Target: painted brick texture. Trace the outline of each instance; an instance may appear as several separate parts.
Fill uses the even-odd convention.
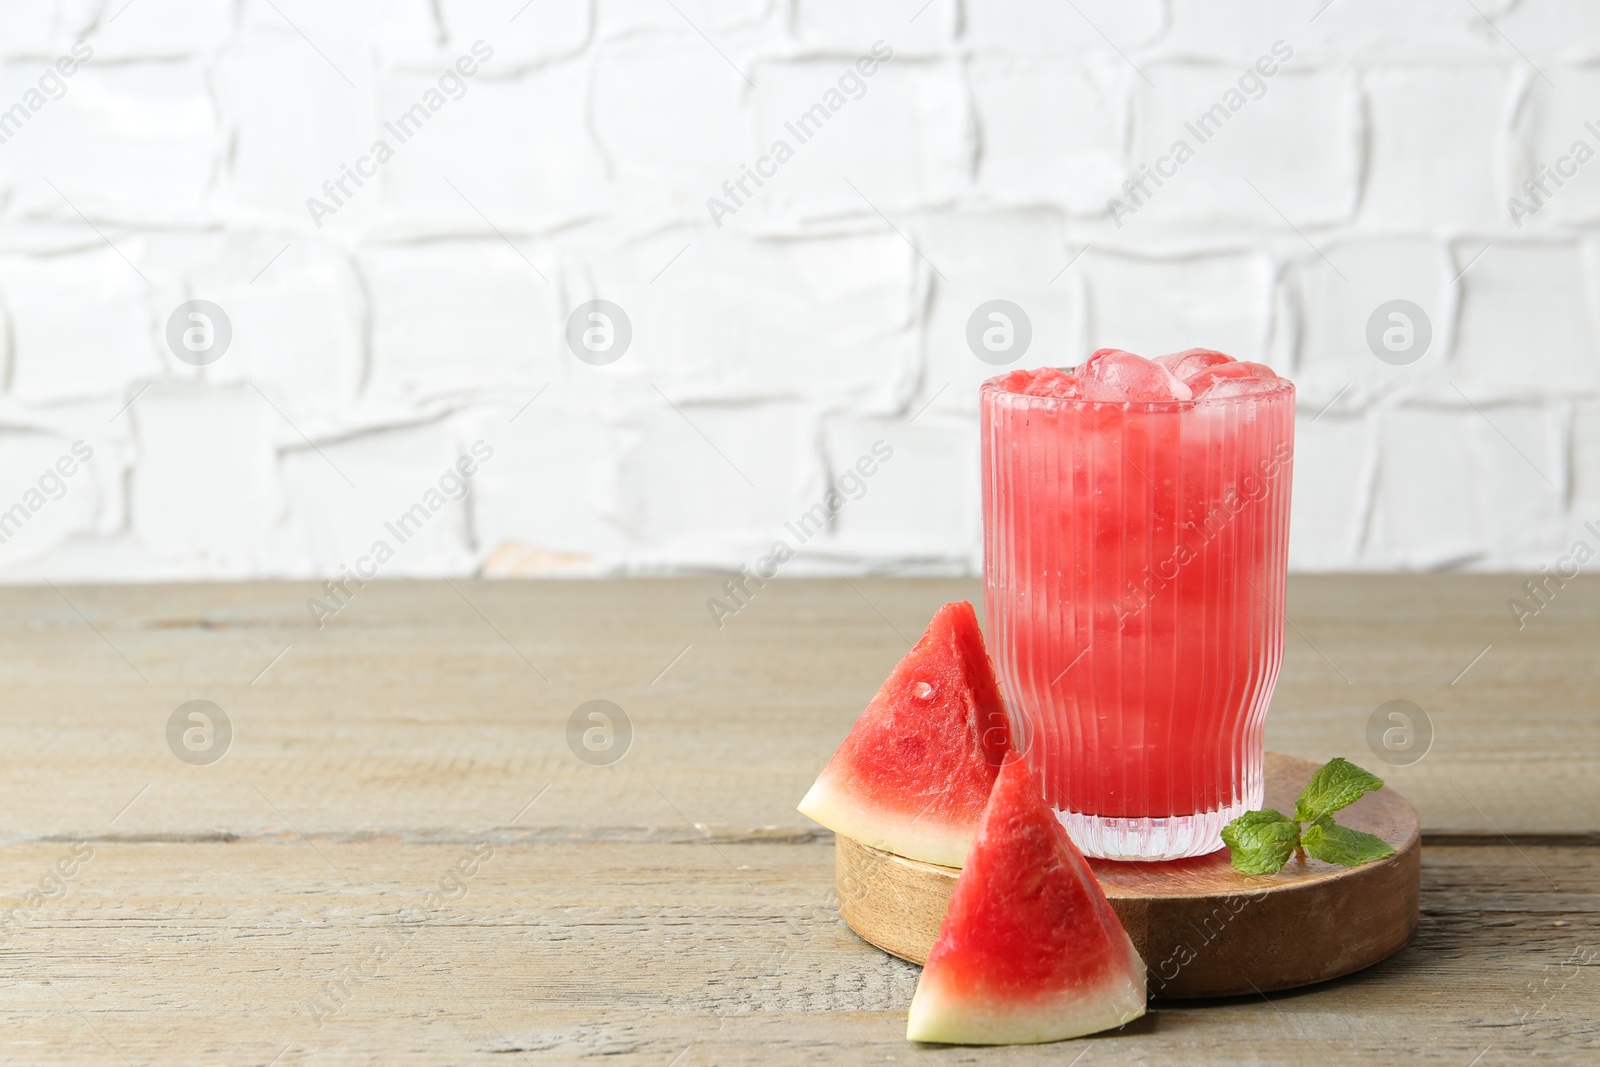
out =
[[[507,0],[54,0],[0,14],[0,509],[42,500],[0,543],[0,581],[337,575],[383,537],[398,548],[384,575],[579,575],[737,568],[751,563],[881,441],[894,450],[785,573],[976,572],[980,563],[976,385],[999,369],[968,349],[965,327],[978,304],[1002,297],[1025,309],[1034,339],[1016,366],[1073,363],[1101,345],[1157,354],[1202,344],[1272,364],[1301,389],[1292,558],[1295,569],[1535,569],[1562,554],[1600,505],[1600,129],[1600,16],[1576,0],[1278,3],[1270,0],[766,0]],[[1368,344],[1373,312],[1396,299],[1422,309],[1432,342],[1412,363],[1382,362]],[[180,359],[168,337],[175,309],[199,299],[223,309],[232,339],[217,360]],[[620,359],[576,347],[595,299],[622,308],[631,337]],[[399,544],[387,527],[431,492],[442,502]],[[93,455],[33,492],[78,441]],[[449,474],[481,442],[473,475]]]

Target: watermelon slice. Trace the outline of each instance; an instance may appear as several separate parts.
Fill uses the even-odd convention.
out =
[[[1117,1027],[1145,1013],[1146,968],[1077,848],[1043,800],[1041,792],[1022,757],[1012,755],[999,773],[972,849],[954,889],[953,899],[913,996],[907,1031],[908,1040],[965,1044],[1015,1044],[1054,1041]]]
[[[935,615],[921,639],[896,666],[799,805],[800,812],[840,834],[901,856],[953,867],[963,864],[1000,766],[1010,748],[1009,722],[972,605],[964,601],[946,604]]]

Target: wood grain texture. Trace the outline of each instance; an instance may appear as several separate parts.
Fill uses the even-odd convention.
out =
[[[718,630],[705,606],[720,577],[663,582],[376,582],[319,630],[306,608],[310,582],[0,590],[0,897],[10,918],[0,929],[0,1062],[41,1063],[297,1063],[673,1063],[880,1063],[917,1057],[901,1038],[916,969],[861,942],[836,916],[832,840],[792,807],[877,686],[941,602],[978,596],[977,583],[939,580],[776,581]],[[1317,761],[1339,753],[1363,762],[1367,716],[1384,699],[1414,699],[1435,721],[1434,749],[1416,766],[1378,770],[1420,810],[1426,845],[1418,937],[1386,963],[1312,990],[1196,1007],[1165,1005],[1127,1032],[1096,1041],[1089,1063],[1311,1063],[1304,1041],[1320,1041],[1331,1064],[1445,1063],[1553,1062],[1590,1063],[1599,1058],[1600,974],[1580,954],[1599,951],[1600,832],[1600,582],[1579,579],[1519,632],[1503,606],[1517,578],[1295,578],[1284,672],[1268,723],[1269,746]],[[179,763],[164,740],[169,713],[196,697],[218,702],[235,724],[232,750],[211,767]],[[632,749],[613,767],[582,764],[566,744],[568,716],[594,697],[618,702],[633,723]],[[428,894],[483,845],[495,850],[448,908],[427,909]],[[959,1062],[1067,1062],[1059,1048],[923,1053]],[[408,908],[424,916],[402,953],[373,964]],[[51,873],[82,842],[94,855],[68,879]],[[318,996],[338,997],[341,1007],[316,1026]]]
[[[319,631],[304,604],[322,590],[311,583],[12,589],[0,596],[0,679],[18,712],[0,723],[0,805],[9,839],[96,835],[136,790],[153,781],[151,800],[132,807],[110,832],[141,837],[255,836],[287,829],[248,783],[255,783],[302,829],[336,836],[380,833],[422,841],[510,818],[531,788],[558,781],[524,832],[595,835],[690,834],[672,804],[716,833],[738,837],[759,826],[804,835],[816,829],[792,808],[868,699],[940,603],[981,596],[978,583],[938,579],[773,582],[718,630],[705,606],[720,578],[618,582],[396,582],[371,584]],[[1374,762],[1365,737],[1370,713],[1387,699],[1413,699],[1433,719],[1433,750],[1415,765],[1380,769],[1418,807],[1428,837],[1593,836],[1600,803],[1600,579],[1581,578],[1519,632],[1504,605],[1520,583],[1510,576],[1338,577],[1292,579],[1285,663],[1268,721],[1268,747],[1319,761],[1337,755]],[[168,753],[162,733],[172,708],[190,698],[213,699],[232,715],[237,736],[228,758],[210,768],[185,768]],[[589,698],[613,699],[633,718],[634,748],[622,762],[595,775],[572,758],[563,733],[571,710]]]
[[[1349,869],[1308,858],[1292,860],[1280,873],[1263,877],[1235,872],[1225,850],[1188,860],[1162,863],[1090,861],[1098,881],[1145,963],[1150,995],[1175,999],[1232,996],[1290,989],[1343,976],[1388,958],[1410,940],[1418,923],[1421,841],[1416,812],[1402,797],[1388,788],[1368,795],[1340,813],[1340,824],[1377,835],[1397,849],[1394,857]],[[960,874],[957,870],[898,856],[837,836],[836,889],[842,919],[868,942],[915,963],[924,963],[936,940]],[[1292,812],[1295,798],[1318,766],[1312,762],[1269,752],[1266,762],[1266,807]]]
[[[836,915],[832,845],[594,843],[497,846],[447,906],[426,913],[410,937],[398,931],[473,846],[281,841],[277,843],[98,844],[64,896],[39,909],[0,945],[0,1061],[45,1064],[265,1063],[287,1048],[278,1064],[564,1064],[602,1057],[609,1063],[683,1067],[725,1064],[922,1062],[903,1041],[905,1014],[919,969],[861,941]],[[1095,1040],[1087,1063],[1304,1063],[1315,1040],[1334,1065],[1436,1063],[1463,1066],[1492,1045],[1482,1063],[1593,1063],[1600,1054],[1600,974],[1588,953],[1600,952],[1600,871],[1593,848],[1433,846],[1424,850],[1422,920],[1415,941],[1383,964],[1310,990],[1218,1002],[1156,1002],[1150,1021]],[[926,1053],[955,1062],[1063,1064],[1080,1049],[1050,1048]],[[10,877],[30,885],[66,851],[59,844],[0,847]]]

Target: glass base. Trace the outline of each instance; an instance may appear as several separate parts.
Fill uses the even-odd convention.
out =
[[[1088,857],[1122,861],[1163,861],[1206,855],[1225,847],[1219,832],[1231,821],[1252,808],[1246,801],[1227,807],[1186,816],[1131,818],[1105,817],[1068,811],[1057,811],[1056,815],[1080,850]]]

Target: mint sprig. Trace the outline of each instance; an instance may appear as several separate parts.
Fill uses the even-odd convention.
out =
[[[1361,797],[1364,793],[1382,788],[1383,782],[1374,775],[1338,756],[1320,767],[1313,775],[1296,801],[1294,819],[1299,822],[1313,822],[1346,807]]]
[[[1394,855],[1395,849],[1375,835],[1341,826],[1325,817],[1306,827],[1301,836],[1302,845],[1311,856],[1322,861],[1350,867]]]
[[[1331,816],[1366,793],[1383,787],[1382,780],[1342,758],[1335,758],[1317,770],[1297,798],[1292,818],[1272,809],[1247,812],[1225,826],[1221,835],[1230,852],[1233,867],[1246,874],[1265,874],[1278,872],[1298,850],[1322,861],[1347,866],[1355,866],[1394,855],[1395,849],[1374,835],[1338,825]]]
[[[1223,841],[1230,847],[1234,868],[1248,874],[1264,874],[1279,871],[1302,842],[1299,824],[1274,809],[1246,812],[1228,824],[1222,831]]]

